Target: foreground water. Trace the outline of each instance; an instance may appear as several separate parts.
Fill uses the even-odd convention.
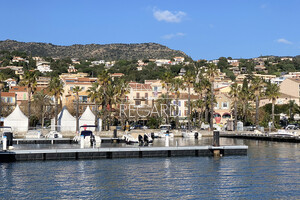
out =
[[[98,160],[63,161],[30,162],[0,163],[0,199],[300,199],[300,159],[299,144],[240,140],[222,139],[221,143],[230,144],[244,144],[249,146],[248,156],[231,156],[219,158],[205,157],[155,158]],[[180,140],[171,144],[173,145],[183,142],[193,146],[194,141],[184,141]],[[212,141],[203,139],[198,144],[208,144]],[[162,140],[158,141],[158,145],[163,144]]]

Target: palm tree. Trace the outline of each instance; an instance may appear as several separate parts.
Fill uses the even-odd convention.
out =
[[[107,103],[108,97],[108,93],[107,95],[108,87],[110,84],[111,86],[112,81],[110,76],[107,71],[103,70],[105,71],[101,71],[98,76],[98,80],[97,80],[100,86],[100,88],[102,96],[103,101],[101,102],[102,106],[102,109],[104,109],[103,121],[103,125],[104,125],[106,131],[107,126],[106,125],[107,112],[107,108],[108,102]]]
[[[244,79],[243,84],[238,96],[239,102],[239,104],[241,108],[241,117],[243,121],[243,123],[246,123],[247,119],[246,108],[249,103],[249,100],[253,99],[251,98],[251,94],[252,95],[250,91],[249,93],[248,83],[248,79]]]
[[[90,98],[93,103],[94,101],[95,105],[95,121],[96,131],[98,131],[98,106],[101,102],[102,99],[101,98],[99,84],[98,82],[94,82],[91,87],[87,90],[88,94],[88,98]]]
[[[129,92],[128,82],[125,79],[121,78],[114,81],[115,83],[115,103],[120,103],[122,104],[126,101],[124,101],[126,97],[125,95]],[[121,125],[122,127],[125,126],[125,122],[122,113],[121,115]]]
[[[180,93],[180,89],[183,89],[184,87],[184,83],[183,85],[184,81],[182,79],[178,78],[174,78],[173,80],[172,78],[171,85],[171,90],[175,93],[176,99],[176,129],[178,128],[179,122],[179,116],[178,118],[179,112],[179,108],[178,108]]]
[[[277,84],[272,83],[268,83],[267,85],[266,92],[266,97],[268,97],[272,102],[272,126],[274,126],[274,109],[276,101],[276,100],[278,97],[280,93],[279,94],[280,88]]]
[[[35,93],[33,96],[35,105],[40,108],[38,112],[40,115],[41,119],[41,123],[42,127],[44,127],[44,123],[45,113],[46,112],[45,109],[47,106],[50,106],[50,101],[51,101],[49,96],[43,91],[45,90],[40,90],[42,91]]]
[[[167,113],[168,115],[169,113],[170,105],[169,94],[172,81],[173,77],[172,73],[168,71],[169,72],[165,72],[161,78],[162,82],[163,82],[162,85],[163,88],[166,88],[166,95],[167,103],[166,101],[167,105]],[[167,114],[166,119],[166,122],[168,125],[169,121],[169,117]]]
[[[294,116],[295,112],[299,111],[299,107],[295,102],[295,100],[289,100],[289,117],[292,122],[294,120]]]
[[[30,127],[31,109],[31,97],[34,92],[36,88],[37,82],[37,73],[36,75],[35,71],[25,71],[23,80],[21,81],[21,85],[25,86],[27,87],[27,91],[28,95],[27,94],[28,100],[28,127]]]
[[[3,82],[5,79],[5,77],[3,73],[0,73],[0,118],[2,115],[2,96]]]
[[[53,77],[55,78],[52,78],[47,89],[48,90],[50,95],[54,96],[55,110],[55,130],[57,130],[58,113],[58,98],[62,95],[63,91],[64,93],[63,84],[58,77]]]
[[[234,130],[236,130],[237,124],[237,108],[238,98],[241,88],[242,87],[238,86],[239,85],[235,82],[236,83],[233,83],[230,87],[231,90],[230,90],[229,94],[232,99],[233,99],[234,105]]]
[[[76,131],[78,134],[79,130],[79,92],[81,92],[83,88],[80,87],[80,86],[76,86],[74,87],[72,92],[75,94],[76,100]]]
[[[264,85],[264,83],[262,79],[258,77],[256,77],[251,81],[251,85],[250,89],[252,93],[255,97],[256,107],[255,124],[257,128],[258,127],[259,121],[259,101],[261,96],[262,98],[263,94],[263,90],[262,92]]]
[[[215,64],[211,63],[209,63],[207,67],[207,71],[206,72],[208,77],[211,84],[211,90],[210,88],[211,94],[211,98],[210,96],[211,101],[210,110],[210,129],[213,130],[213,123],[214,107],[214,82],[215,78],[218,74],[217,67]]]
[[[190,92],[191,94],[190,90],[193,85],[195,79],[195,75],[190,71],[187,71],[185,75],[183,77],[185,83],[187,88],[188,88],[188,114],[187,112],[188,116],[187,115],[188,119],[188,130],[192,129],[191,128],[191,105]]]

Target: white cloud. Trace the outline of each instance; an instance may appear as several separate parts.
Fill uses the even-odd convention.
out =
[[[178,23],[182,21],[182,20],[186,15],[186,13],[181,11],[175,12],[173,12],[173,13],[167,10],[165,10],[163,11],[154,9],[153,12],[154,17],[159,21],[162,21],[174,23]]]
[[[288,44],[293,44],[293,43],[283,38],[282,38],[275,40],[279,43]]]
[[[179,32],[175,34],[171,33],[173,34],[169,34],[162,36],[162,38],[167,40],[177,37],[181,37],[185,36],[185,34],[180,32]]]

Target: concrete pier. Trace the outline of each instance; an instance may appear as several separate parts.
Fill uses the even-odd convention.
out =
[[[271,141],[282,142],[299,143],[300,143],[300,137],[282,136],[270,136],[263,134],[252,134],[254,133],[249,134],[245,134],[241,133],[237,134],[221,133],[220,136],[220,137],[231,138],[243,139],[258,140]]]
[[[214,150],[219,150],[223,156],[236,155],[247,155],[248,146],[221,146],[217,147],[211,146],[186,146],[184,147],[138,147],[134,148],[130,147],[114,148],[107,148],[67,149],[51,149],[29,150],[22,150],[0,151],[0,161],[3,162],[26,161],[31,161],[60,160],[68,160],[91,159],[100,159],[123,158],[136,158],[159,157],[166,157],[189,156],[213,156]]]

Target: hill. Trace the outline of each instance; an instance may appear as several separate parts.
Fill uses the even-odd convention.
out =
[[[54,45],[50,43],[23,42],[11,40],[6,40],[4,41],[0,41],[0,50],[15,51],[20,51],[25,52],[34,56],[53,57],[62,58],[66,57],[75,58],[88,58],[103,59],[108,61],[115,60],[129,60],[142,59],[161,58],[170,59],[177,56],[188,58],[188,57],[183,51],[173,50],[165,46],[155,43],[126,44],[106,44],[102,45],[98,44],[92,44],[82,45],[76,44],[69,46],[64,46]]]

